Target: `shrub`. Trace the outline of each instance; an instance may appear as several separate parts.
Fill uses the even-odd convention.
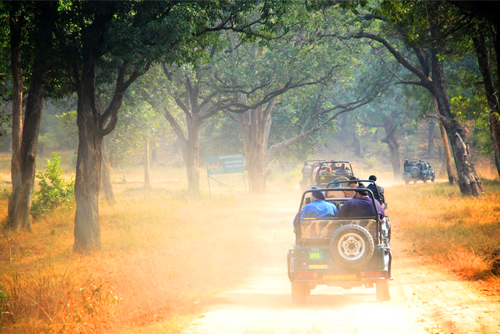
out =
[[[63,170],[59,167],[61,160],[56,153],[52,153],[52,160],[47,160],[47,167],[45,172],[39,172],[35,177],[40,180],[39,185],[40,189],[35,194],[35,199],[32,204],[31,214],[35,219],[57,208],[63,207],[74,202],[74,175],[68,183],[62,176]]]
[[[9,313],[10,308],[9,305],[10,299],[10,295],[9,293],[4,291],[4,289],[2,285],[0,285],[0,330],[6,323],[10,322],[10,316],[9,318],[10,312]]]

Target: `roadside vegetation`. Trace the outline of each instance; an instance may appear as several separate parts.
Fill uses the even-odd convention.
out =
[[[190,200],[186,191],[175,185],[163,183],[148,189],[132,182],[123,184],[115,184],[117,202],[111,207],[104,200],[100,202],[103,251],[93,257],[72,253],[73,210],[55,210],[52,215],[44,215],[33,223],[33,232],[3,233],[0,242],[0,327],[3,333],[94,333],[98,332],[121,333],[137,333],[141,330],[151,333],[178,333],[212,302],[217,294],[242,281],[256,256],[251,227],[253,217],[259,214],[259,208],[266,200],[266,196],[251,196],[242,201],[242,196],[222,191],[212,198],[205,196],[199,201]],[[478,280],[494,293],[500,293],[500,279],[491,273],[490,253],[498,246],[497,236],[500,231],[499,181],[483,180],[489,195],[481,198],[461,196],[458,187],[446,183],[399,185],[385,188],[393,227],[404,238],[393,242],[405,242],[408,251],[429,257],[433,261],[470,280]],[[294,170],[275,177],[273,182],[298,193],[298,174]],[[2,220],[6,215],[8,188],[4,188],[0,202]],[[128,179],[134,177],[129,169]],[[140,169],[135,171],[140,178]]]
[[[498,274],[498,257],[494,252],[500,245],[498,238],[500,231],[500,181],[496,180],[482,180],[488,195],[483,197],[464,197],[460,195],[458,188],[445,183],[435,184],[400,185],[390,188],[386,196],[390,198],[390,207],[389,214],[396,230],[402,230],[402,234],[407,245],[406,251],[430,257],[432,261],[468,280],[478,280],[489,289],[497,294],[500,293],[500,278],[494,274]]]
[[[117,202],[113,207],[101,202],[101,225],[105,246],[98,256],[82,256],[72,253],[73,212],[61,210],[41,218],[32,225],[33,232],[3,233],[0,243],[0,328],[2,333],[92,333],[112,331],[123,332],[127,327],[148,325],[167,320],[161,332],[176,332],[185,321],[191,319],[197,310],[218,293],[242,279],[245,273],[247,254],[252,251],[250,213],[253,209],[249,202],[244,208],[236,205],[239,200],[226,196],[194,202],[187,200],[185,191],[173,191],[165,189],[146,190],[134,184],[117,195]],[[0,203],[2,219],[6,217],[7,197],[3,196]]]

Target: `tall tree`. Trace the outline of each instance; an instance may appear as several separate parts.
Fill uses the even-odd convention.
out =
[[[268,27],[268,31],[272,30],[271,23],[278,20],[287,2],[248,0],[231,3],[215,0],[196,2],[176,1],[172,0],[159,2],[144,1],[124,2],[102,2],[86,1],[66,3],[60,8],[60,20],[56,34],[60,47],[67,55],[68,66],[78,95],[77,120],[79,131],[79,140],[75,186],[75,197],[77,206],[75,218],[75,237],[74,250],[78,252],[86,252],[101,248],[98,200],[101,177],[102,138],[112,132],[118,120],[118,112],[122,103],[124,93],[133,82],[147,71],[154,60],[163,60],[168,63],[179,62],[195,59],[203,55],[205,45],[216,43],[216,36],[210,32],[231,29],[246,31],[257,25]],[[97,72],[100,80],[115,81],[114,92],[104,112],[100,114],[95,105],[95,89]]]
[[[19,172],[14,174],[13,185],[13,190],[9,199],[9,209],[6,227],[15,230],[20,226],[25,229],[31,230],[30,214],[36,166],[36,154],[41,117],[48,83],[52,79],[49,75],[53,68],[52,59],[54,55],[53,48],[53,36],[52,32],[56,21],[58,4],[54,2],[34,2],[22,5],[25,15],[31,15],[31,25],[28,33],[29,43],[34,55],[30,79],[30,86],[26,106],[24,122],[22,129],[21,143],[19,149],[19,158],[13,156],[15,166],[19,160]],[[12,22],[13,33],[11,37],[11,42],[18,47],[19,32],[15,29],[23,29],[16,22]],[[19,67],[14,59],[14,65],[12,69],[17,85],[21,84],[19,74]],[[14,19],[21,9],[14,5],[11,13]],[[21,129],[20,124],[16,124],[16,135]],[[20,98],[18,85],[16,95]],[[16,137],[16,150],[19,143]],[[20,116],[16,117],[16,121],[20,121]]]
[[[418,2],[408,1],[396,2],[388,1],[383,3],[381,14],[386,16],[388,21],[413,53],[416,63],[412,62],[387,39],[377,34],[363,31],[354,34],[354,38],[367,38],[378,42],[385,46],[391,55],[413,75],[416,80],[399,77],[401,84],[414,84],[425,88],[433,95],[437,102],[440,120],[445,128],[453,151],[458,177],[458,183],[462,194],[466,195],[479,196],[484,192],[481,181],[476,173],[468,147],[465,129],[452,110],[446,84],[444,65],[448,53],[451,35],[449,29],[455,30],[458,23],[446,3],[438,2]],[[407,30],[410,25],[412,30]]]

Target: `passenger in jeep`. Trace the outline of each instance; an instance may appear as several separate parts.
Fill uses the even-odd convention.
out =
[[[368,191],[363,190],[361,191],[357,191],[354,198],[344,203],[338,211],[335,216],[338,217],[371,217],[375,216],[375,211],[372,199],[368,195]],[[376,199],[375,202],[378,212],[380,220],[385,217],[385,213],[383,208]],[[363,186],[358,186],[358,188],[366,188]]]
[[[308,218],[314,218],[333,217],[337,211],[337,207],[333,204],[325,201],[325,197],[322,192],[318,191],[311,192],[312,198],[312,202],[303,207],[301,215],[301,219]],[[318,189],[317,187],[313,187],[310,189]]]

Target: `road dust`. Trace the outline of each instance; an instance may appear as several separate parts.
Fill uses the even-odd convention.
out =
[[[375,288],[362,287],[345,290],[341,288],[320,286],[314,289],[304,305],[291,304],[290,283],[287,276],[286,259],[287,250],[293,247],[294,235],[292,229],[292,221],[298,206],[300,193],[291,192],[278,195],[266,195],[265,201],[256,209],[252,235],[258,247],[243,274],[247,276],[243,284],[219,295],[205,311],[184,330],[185,334],[254,334],[308,333],[312,334],[335,333],[500,333],[500,301],[481,292],[473,283],[461,281],[438,268],[428,265],[402,242],[398,228],[404,217],[391,216],[394,228],[392,245],[394,257],[393,270],[394,279],[390,284],[392,301],[376,303]]]

